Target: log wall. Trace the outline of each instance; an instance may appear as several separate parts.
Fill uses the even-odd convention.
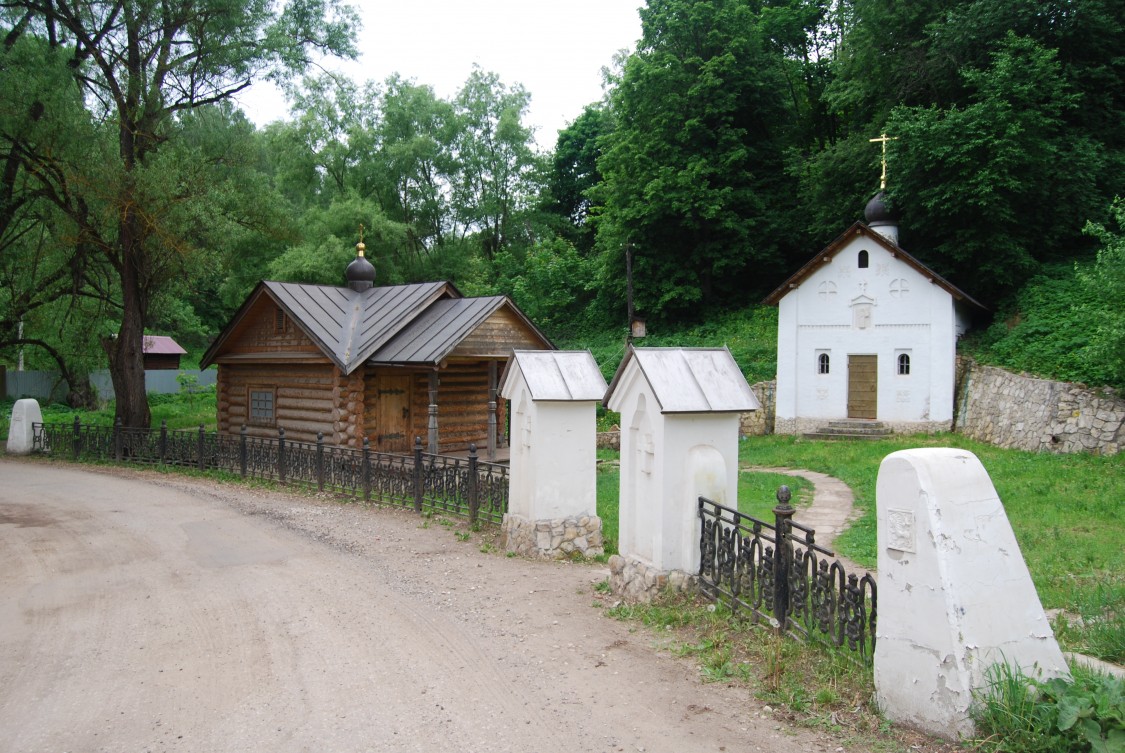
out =
[[[467,336],[460,343],[451,353],[450,358],[469,358],[487,355],[505,358],[515,349],[529,349],[540,350],[544,348],[544,342],[510,308],[501,307]]]
[[[285,428],[287,440],[315,442],[317,432],[323,432],[327,441],[333,438],[337,413],[334,392],[337,386],[334,367],[325,365],[253,364],[240,365],[222,364],[219,369],[218,384],[218,427],[221,432],[237,433],[245,422],[250,436],[276,437],[278,426]],[[275,391],[273,425],[255,425],[249,421],[248,402],[251,388],[271,389]]]

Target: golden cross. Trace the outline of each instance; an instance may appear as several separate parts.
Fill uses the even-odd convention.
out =
[[[887,142],[893,140],[897,140],[898,137],[888,137],[884,131],[880,138],[868,139],[872,143],[881,142],[882,146],[882,173],[881,177],[880,190],[886,190],[887,166]]]
[[[363,244],[364,225],[361,223],[359,226],[359,242]]]

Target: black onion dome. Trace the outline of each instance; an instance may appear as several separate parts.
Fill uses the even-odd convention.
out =
[[[896,218],[891,208],[884,191],[879,191],[867,204],[865,210],[865,217],[867,224],[893,222]]]
[[[362,287],[364,288],[373,286],[376,274],[374,266],[363,256],[364,248],[362,243],[357,245],[358,255],[347,267],[345,276],[349,287]]]

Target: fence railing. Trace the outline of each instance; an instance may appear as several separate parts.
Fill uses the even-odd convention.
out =
[[[815,531],[792,520],[795,509],[789,504],[790,490],[785,485],[779,488],[772,525],[702,497],[698,501],[701,524],[701,551],[700,578],[701,590],[712,599],[726,603],[735,614],[742,610],[799,639],[816,638],[853,650],[868,662],[874,655],[877,614],[877,586],[871,574],[848,574],[833,552],[815,543]]]
[[[413,454],[401,455],[371,451],[366,438],[361,450],[325,444],[319,432],[315,443],[289,441],[280,427],[276,438],[250,437],[244,425],[237,435],[206,432],[201,425],[198,430],[169,430],[164,421],[159,429],[83,425],[77,416],[72,424],[33,424],[33,451],[70,456],[74,461],[95,460],[175,466],[230,472],[245,478],[271,480],[385,503],[467,517],[472,523],[481,520],[500,524],[508,505],[508,467],[478,460],[475,445],[471,445],[467,458],[423,453],[421,438],[416,438]]]

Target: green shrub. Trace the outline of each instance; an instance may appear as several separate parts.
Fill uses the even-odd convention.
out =
[[[1042,681],[1029,679],[1017,669],[1005,664],[998,664],[989,668],[986,675],[988,683],[975,699],[970,713],[980,736],[977,749],[998,753],[1125,753],[1125,683],[1121,679],[1077,669],[1072,681],[1059,678]]]

